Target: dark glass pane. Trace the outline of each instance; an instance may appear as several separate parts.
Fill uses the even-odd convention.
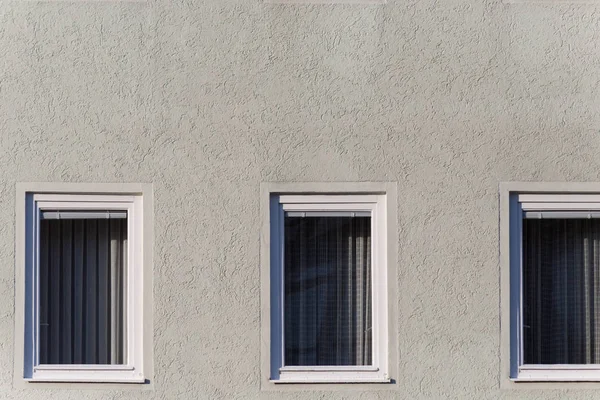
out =
[[[125,344],[125,308],[124,291],[126,263],[127,219],[42,219],[40,223],[39,288],[39,364],[124,364]]]
[[[285,216],[285,273],[285,335],[285,365],[292,366],[319,365],[323,366],[358,365],[372,365],[371,262],[371,217],[293,217]]]
[[[600,364],[600,219],[524,219],[523,224],[523,318],[524,362],[528,364]]]

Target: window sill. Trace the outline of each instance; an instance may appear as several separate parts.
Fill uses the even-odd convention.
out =
[[[265,0],[265,3],[270,4],[294,4],[298,5],[307,4],[360,4],[369,5],[386,4],[386,0]]]
[[[42,364],[34,367],[34,371],[99,371],[133,371],[135,367],[127,365],[107,365],[97,364],[99,365],[91,364]]]
[[[135,370],[132,366],[122,365],[40,365],[35,367],[33,377],[24,380],[31,383],[40,382],[91,383],[146,383],[145,378],[141,372]]]
[[[280,371],[279,379],[275,380],[270,380],[271,383],[279,384],[292,383],[371,383],[390,383],[391,379],[385,375],[376,367],[282,367]]]
[[[72,377],[58,376],[52,377],[49,376],[45,377],[27,378],[23,380],[28,383],[105,383],[109,384],[114,383],[137,384],[142,384],[146,383],[146,379],[142,378],[134,377],[111,378],[95,377]]]
[[[387,378],[372,379],[368,378],[363,379],[359,378],[351,378],[347,379],[337,378],[314,378],[288,378],[277,380],[269,380],[270,383],[279,384],[310,384],[314,383],[321,384],[337,383],[344,384],[363,384],[367,383],[380,384],[384,384],[391,383],[391,379]]]
[[[526,365],[519,368],[519,375],[515,378],[510,379],[514,382],[600,382],[600,365],[595,364],[593,365]]]
[[[560,5],[579,4],[596,4],[600,3],[600,0],[503,0],[503,3],[508,4],[525,4],[542,5],[547,4],[545,5],[552,4]]]

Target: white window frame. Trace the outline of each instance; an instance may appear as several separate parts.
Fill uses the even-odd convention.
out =
[[[270,234],[271,242],[270,251],[271,255],[270,276],[271,337],[270,348],[270,382],[279,384],[284,383],[381,383],[390,382],[388,367],[388,304],[387,261],[387,237],[386,196],[381,194],[351,195],[337,194],[333,195],[272,195],[270,199]],[[284,366],[284,293],[283,228],[285,212],[349,212],[368,212],[371,216],[372,252],[372,304],[373,316],[372,327],[373,353],[371,366]]]
[[[543,218],[545,212],[575,212],[580,215],[589,217],[600,212],[600,194],[586,193],[528,193],[510,192],[509,197],[509,242],[510,300],[510,381],[515,382],[600,382],[600,364],[524,364],[523,321],[523,289],[522,282],[523,270],[522,247],[522,227],[525,212],[538,214],[539,218]]]
[[[109,184],[97,185],[75,184],[21,184],[18,198],[25,203],[23,208],[17,204],[18,224],[22,222],[24,226],[17,228],[17,247],[21,249],[18,253],[17,268],[24,268],[23,274],[17,272],[17,281],[23,284],[23,291],[18,290],[17,307],[21,303],[23,307],[22,331],[20,327],[21,317],[17,318],[17,333],[22,332],[22,342],[15,338],[16,347],[22,346],[23,356],[22,364],[15,361],[16,374],[20,370],[21,380],[34,385],[38,382],[57,383],[147,383],[151,372],[151,346],[149,326],[152,322],[149,300],[151,296],[144,288],[151,280],[147,274],[151,266],[151,253],[144,249],[144,245],[151,245],[151,224],[145,215],[152,206],[148,185],[131,185],[133,190],[127,190],[127,185]],[[128,246],[127,251],[126,322],[126,348],[125,363],[121,365],[67,364],[39,364],[39,256],[39,231],[41,212],[45,210],[61,210],[92,211],[123,210],[127,212]],[[41,190],[28,190],[28,186],[41,186]],[[81,188],[93,188],[88,194]],[[19,242],[20,235],[24,237],[24,243]],[[49,186],[56,190],[42,189]],[[103,186],[107,192],[102,192]]]

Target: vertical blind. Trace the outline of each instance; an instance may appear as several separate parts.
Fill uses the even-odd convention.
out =
[[[523,311],[524,363],[529,364],[600,364],[600,219],[524,219],[523,224],[523,278],[524,298]]]
[[[372,365],[371,250],[371,217],[294,217],[286,216],[284,231],[284,320],[285,366],[323,366]]]
[[[125,311],[124,290],[126,271],[127,219],[80,219],[41,219],[39,266],[39,364],[123,364],[125,351]]]

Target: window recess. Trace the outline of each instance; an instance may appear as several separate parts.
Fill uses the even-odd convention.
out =
[[[512,194],[511,199],[511,271],[511,379],[518,381],[600,381],[600,196],[593,194]]]
[[[389,382],[387,371],[387,301],[385,195],[272,195],[271,203],[271,381],[275,383],[338,382]]]
[[[29,193],[27,197],[26,220],[26,261],[24,378],[31,382],[110,382],[139,383],[145,382],[143,367],[143,304],[142,197],[138,196],[43,194]]]

